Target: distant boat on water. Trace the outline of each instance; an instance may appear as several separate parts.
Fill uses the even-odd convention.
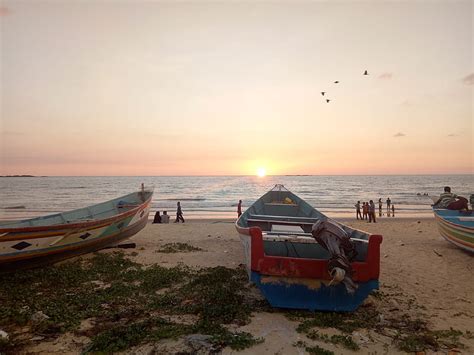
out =
[[[72,257],[98,250],[108,246],[113,246],[134,235],[146,226],[148,219],[153,191],[142,187],[141,191],[131,193],[109,201],[75,210],[20,221],[0,222],[0,271],[11,271],[23,268],[30,268],[53,263]]]
[[[236,227],[244,248],[245,262],[250,279],[258,287],[273,307],[333,311],[354,311],[374,289],[378,289],[379,281],[381,235],[370,235],[364,232],[350,228],[333,221],[281,185],[276,185],[273,189],[266,193],[245,211],[236,222]],[[325,247],[313,238],[314,228],[323,224],[334,230],[336,234],[343,234],[353,251],[350,262],[352,290],[348,290],[345,283],[344,274],[338,275],[341,270],[333,267],[338,258],[329,249],[333,251],[338,248]],[[328,239],[330,245],[337,237],[330,234]],[[330,274],[334,270],[338,272]]]
[[[433,209],[434,214],[437,222],[439,232],[443,238],[460,248],[468,251],[474,253],[474,215],[468,215],[456,210],[440,209]]]

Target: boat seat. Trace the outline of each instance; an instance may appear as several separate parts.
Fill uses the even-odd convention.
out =
[[[274,231],[268,231],[264,233],[264,235],[271,236],[293,236],[310,237],[314,240],[311,233],[297,232],[298,233],[292,232]]]
[[[253,218],[249,218],[248,220],[247,218],[247,223],[265,223],[271,225],[275,224],[288,225],[298,225],[296,226],[303,225],[307,225],[311,226],[315,223],[308,222],[288,221],[277,220],[259,219]]]
[[[303,217],[298,216],[294,217],[290,216],[266,215],[265,215],[249,214],[249,218],[252,219],[256,219],[272,221],[291,221],[306,222],[310,222],[314,224],[315,222],[319,220],[319,218],[313,217]]]

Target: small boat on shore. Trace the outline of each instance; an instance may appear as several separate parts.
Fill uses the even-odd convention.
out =
[[[250,279],[259,289],[273,307],[331,311],[354,311],[374,289],[378,289],[379,281],[381,235],[373,235],[344,226],[330,219],[281,185],[277,185],[260,198],[243,213],[235,224],[244,248],[245,262]],[[340,246],[332,243],[339,238],[336,234],[342,234],[354,253],[347,259],[350,272],[344,276],[344,271],[334,265],[340,260],[337,256]],[[326,244],[318,235],[316,229],[326,229],[327,235]],[[352,284],[352,289],[346,286]]]
[[[439,232],[443,238],[458,247],[468,251],[474,253],[474,215],[463,214],[462,212],[454,210],[442,209],[433,209]]]
[[[72,257],[91,252],[110,246],[115,245],[139,232],[147,224],[153,191],[145,189],[142,185],[141,191],[132,193],[98,204],[75,210],[26,220],[6,222],[0,222],[0,271],[12,271],[23,268],[31,268],[53,263]]]

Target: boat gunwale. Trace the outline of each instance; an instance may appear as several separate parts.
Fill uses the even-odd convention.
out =
[[[250,266],[250,270],[263,275],[291,277],[296,278],[306,278],[331,279],[329,273],[324,273],[324,275],[312,276],[306,274],[317,273],[319,268],[320,275],[322,271],[327,266],[329,259],[298,258],[285,256],[277,256],[265,254],[263,246],[263,236],[260,227],[250,227],[248,236],[251,238]],[[354,268],[354,281],[359,282],[365,282],[369,280],[378,279],[380,274],[380,245],[383,240],[383,236],[379,234],[369,234],[367,258],[363,261],[354,261],[350,263]],[[305,275],[293,275],[282,273],[285,268],[282,264],[282,262],[296,265],[300,265],[299,271]],[[261,247],[257,246],[254,239],[261,239]],[[311,268],[307,268],[307,264],[311,264]]]
[[[49,230],[76,229],[104,224],[112,223],[114,220],[123,218],[135,214],[138,210],[151,201],[153,195],[152,191],[145,191],[147,192],[151,192],[150,196],[143,202],[131,209],[114,215],[110,217],[100,219],[96,219],[82,222],[72,223],[66,223],[50,225],[38,226],[20,227],[0,228],[0,243],[2,240],[2,234],[14,233],[31,232],[35,232]],[[98,205],[113,201],[135,193],[130,193],[132,194],[127,194],[120,197],[97,204]],[[90,207],[95,205],[87,206],[82,208]]]
[[[104,237],[95,238],[91,240],[78,242],[75,243],[40,249],[29,251],[20,251],[15,253],[0,255],[0,265],[13,261],[32,258],[33,257],[44,256],[50,254],[57,254],[66,251],[71,251],[81,249],[85,247],[92,246],[96,244],[103,243],[120,235],[126,233],[134,228],[138,225],[144,222],[140,222],[129,226],[117,232]]]
[[[438,213],[437,213],[435,209],[433,211],[436,219],[437,219],[438,222],[445,223],[451,226],[456,229],[463,230],[469,233],[474,233],[474,227],[465,226],[460,224],[455,223],[448,220]]]

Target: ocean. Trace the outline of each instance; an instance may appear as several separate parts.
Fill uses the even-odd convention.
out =
[[[351,217],[355,215],[354,205],[358,200],[365,201],[382,199],[385,209],[385,201],[389,196],[395,206],[397,217],[430,217],[432,200],[430,196],[438,196],[446,185],[451,186],[453,193],[467,197],[474,192],[474,175],[399,175],[395,176],[268,176],[261,178],[254,176],[185,176],[173,177],[169,176],[119,177],[6,177],[0,178],[0,220],[21,219],[70,210],[105,201],[139,189],[142,182],[155,188],[150,219],[156,210],[167,210],[171,217],[175,215],[177,201],[181,201],[185,218],[236,218],[236,206],[240,198],[243,202],[243,210],[276,184],[281,184],[330,217]]]

